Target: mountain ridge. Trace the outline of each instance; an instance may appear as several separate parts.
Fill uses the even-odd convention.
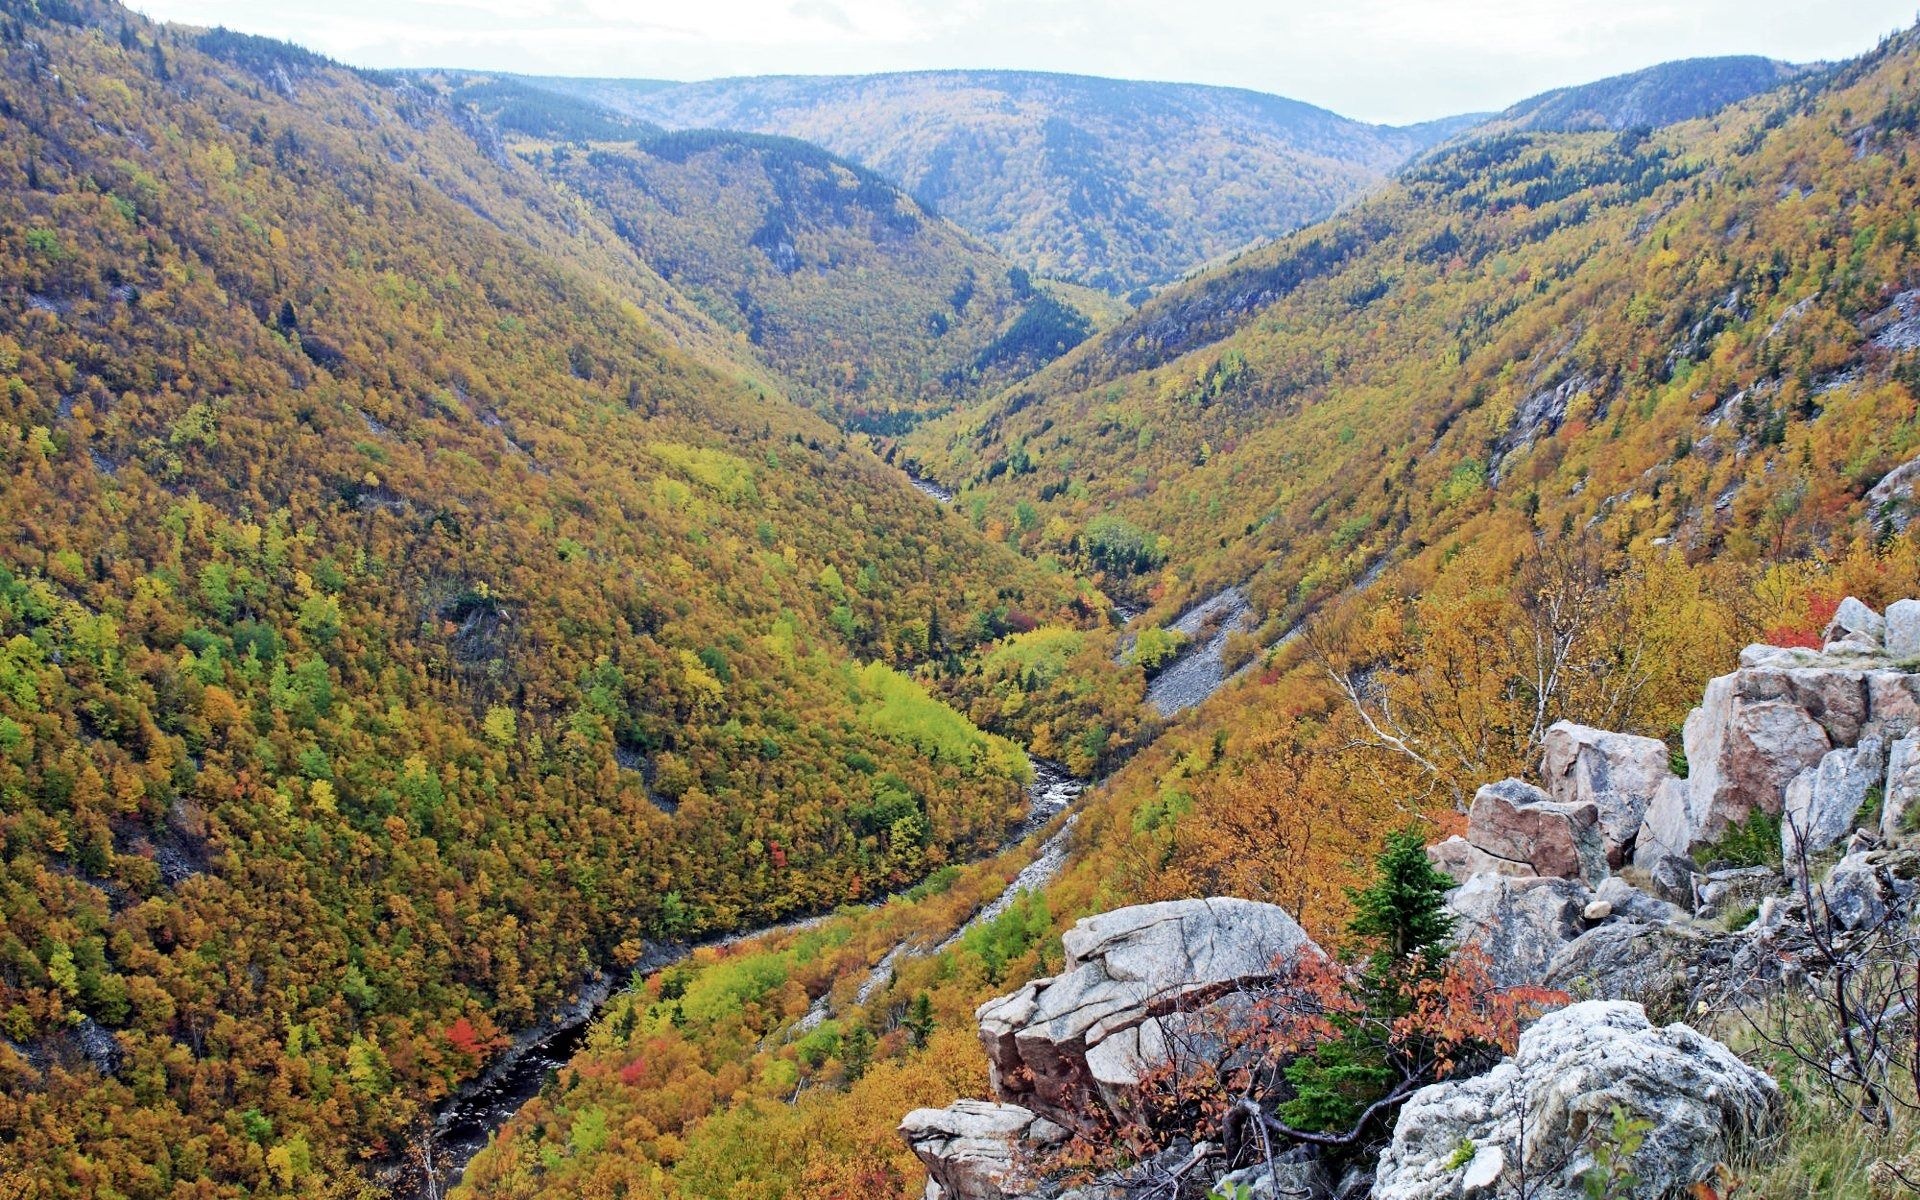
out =
[[[1014,259],[1046,273],[1123,292],[1163,281],[1208,258],[1328,214],[1420,148],[1454,128],[1445,123],[1400,130],[1353,121],[1304,102],[1246,89],[1150,83],[1043,72],[954,71],[852,76],[779,76],[630,89],[621,81],[529,77],[528,82],[670,125],[739,128],[801,136],[870,166]],[[1175,158],[1157,166],[1159,185],[1140,175],[1135,159],[1146,148]]]

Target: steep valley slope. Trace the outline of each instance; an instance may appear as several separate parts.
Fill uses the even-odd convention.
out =
[[[589,206],[649,266],[784,378],[791,394],[857,429],[901,433],[924,415],[980,399],[1049,361],[1109,320],[1110,303],[1089,307],[1074,288],[1037,280],[869,171],[805,142],[759,134],[701,131],[672,134],[584,101],[540,91],[510,78],[439,72],[409,77],[499,125],[508,150],[532,164],[567,197]]]
[[[626,969],[648,944],[860,900],[992,847],[1024,816],[1028,764],[1017,745],[982,732],[909,673],[929,660],[959,664],[1012,627],[1092,628],[1106,608],[1098,594],[979,538],[828,422],[783,397],[771,372],[639,258],[608,224],[501,149],[496,130],[405,78],[360,75],[278,42],[149,24],[116,5],[88,2],[8,8],[0,32],[0,446],[6,543],[0,547],[0,1015],[0,1179],[30,1178],[43,1195],[354,1194],[408,1149],[433,1104],[594,971]]]

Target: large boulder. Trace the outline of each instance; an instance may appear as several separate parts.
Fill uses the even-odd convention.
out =
[[[1801,772],[1787,787],[1783,801],[1781,834],[1783,859],[1791,867],[1798,862],[1801,853],[1812,855],[1836,845],[1853,830],[1856,818],[1873,788],[1880,787],[1887,777],[1887,763],[1882,741],[1868,736],[1853,748],[1836,749],[1825,754],[1817,765]]]
[[[1656,739],[1606,731],[1561,720],[1549,728],[1544,738],[1541,769],[1551,798],[1562,803],[1591,803],[1596,806],[1609,866],[1621,867],[1654,797],[1671,775],[1668,746]]]
[[[1907,831],[1909,813],[1920,800],[1920,733],[1911,733],[1894,742],[1889,751],[1880,827],[1881,838],[1891,840]]]
[[[1546,986],[1583,999],[1634,1001],[1664,1012],[1679,1012],[1684,1006],[1689,986],[1689,969],[1705,936],[1684,925],[1619,918],[1603,921],[1560,948],[1546,968],[1541,981]]]
[[[1510,779],[1480,787],[1469,810],[1467,839],[1474,847],[1499,858],[1528,865],[1536,875],[1600,882],[1608,873],[1606,848],[1599,825],[1599,808],[1591,802],[1567,803],[1556,801],[1542,790],[1520,780]]]
[[[1283,908],[1242,899],[1212,898],[1127,907],[1080,920],[1063,938],[1065,961],[1062,973],[981,1005],[976,1014],[996,1096],[1077,1128],[1100,1102],[1120,1108],[1145,1072],[1165,1061],[1169,1025],[1250,983],[1269,979],[1280,966],[1321,952]]]
[[[928,1195],[947,1200],[1003,1200],[1028,1194],[1021,1173],[1023,1158],[1065,1141],[1068,1131],[1020,1106],[962,1099],[943,1109],[923,1108],[909,1113],[899,1127],[900,1134],[929,1171]]]
[[[1779,814],[1787,785],[1804,770],[1817,764],[1836,742],[1821,718],[1856,735],[1866,716],[1865,684],[1859,672],[1755,667],[1716,678],[1708,683],[1702,705],[1690,713],[1683,732],[1690,773],[1686,782],[1663,784],[1649,807],[1635,849],[1636,862],[1645,867],[1667,854],[1684,855],[1715,841],[1757,809]]]
[[[1448,893],[1446,905],[1456,919],[1456,935],[1462,944],[1476,945],[1488,958],[1494,980],[1503,987],[1539,983],[1562,946],[1583,934],[1587,926],[1584,913],[1594,894],[1577,880],[1554,877],[1515,878],[1483,875]]]
[[[1886,623],[1883,617],[1857,598],[1849,596],[1842,600],[1824,632],[1827,651],[1880,652],[1884,646]]]
[[[1890,604],[1885,615],[1883,648],[1889,657],[1902,662],[1909,662],[1920,658],[1920,600],[1903,599]]]
[[[1742,1149],[1772,1135],[1781,1122],[1780,1089],[1768,1076],[1746,1065],[1724,1046],[1681,1024],[1655,1028],[1639,1004],[1593,1000],[1547,1014],[1522,1035],[1516,1053],[1483,1076],[1437,1084],[1418,1091],[1399,1113],[1392,1141],[1380,1159],[1372,1200],[1433,1200],[1522,1195],[1538,1200],[1579,1200],[1587,1194],[1581,1179],[1595,1164],[1593,1131],[1610,1128],[1615,1105],[1650,1124],[1640,1145],[1624,1164],[1636,1181],[1620,1195],[1648,1200],[1679,1194]]]

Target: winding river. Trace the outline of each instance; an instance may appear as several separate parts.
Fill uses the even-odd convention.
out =
[[[434,1157],[441,1184],[437,1194],[418,1176],[394,1188],[395,1195],[425,1200],[457,1185],[466,1165],[519,1109],[537,1094],[550,1074],[564,1067],[582,1047],[595,1017],[617,991],[617,976],[600,972],[583,984],[578,999],[547,1021],[520,1034],[481,1076],[446,1101],[435,1115]],[[994,854],[1015,846],[1069,807],[1087,785],[1057,763],[1030,758],[1033,769],[1026,816]],[[956,932],[927,953],[947,948],[977,923],[1000,915],[1019,891],[1045,885],[1065,862],[1071,817],[998,897],[981,908]],[[764,936],[802,930],[824,922],[834,914],[820,914],[772,924],[698,942],[651,948],[635,968],[646,975],[677,963],[701,946],[722,946]],[[912,943],[900,943],[873,968],[857,995],[862,1004],[886,985],[898,960],[917,952]],[[811,1028],[829,1015],[825,996],[794,1028]]]

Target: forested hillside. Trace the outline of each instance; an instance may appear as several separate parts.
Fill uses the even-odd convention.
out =
[[[1512,132],[1465,144],[1422,163],[1354,211],[1190,281],[982,410],[927,429],[910,446],[981,523],[1032,552],[1073,554],[1151,599],[1175,601],[1247,579],[1278,631],[1368,569],[1490,522],[1592,532],[1620,549],[1657,537],[1681,545],[1691,558],[1775,556],[1830,546],[1872,518],[1865,490],[1912,451],[1905,291],[1915,283],[1907,41],[1846,69],[1830,87],[1796,82],[1707,121],[1654,132],[1555,134]]]
[[[1368,125],[1295,101],[1250,91],[1030,73],[973,71],[846,77],[777,77],[730,79],[666,87],[650,81],[543,78],[527,82],[676,128],[726,128],[787,135],[818,143],[884,175],[1012,260],[1063,278],[1122,294],[1170,280],[1209,259],[1316,221],[1376,184],[1407,158],[1463,126],[1458,120],[1401,129]]]
[[[1525,100],[1490,118],[1488,130],[1510,127],[1536,131],[1620,130],[1657,127],[1707,116],[1754,95],[1781,86],[1809,69],[1753,55],[1680,60],[1589,83],[1555,90]]]
[[[1024,810],[1025,759],[1015,745],[977,730],[908,673],[936,659],[958,672],[978,646],[1037,623],[1090,624],[1103,599],[974,535],[836,429],[770,389],[767,375],[597,217],[505,152],[493,128],[406,79],[355,74],[279,42],[154,26],[108,3],[49,1],[0,18],[0,445],[0,848],[0,1178],[40,1196],[350,1194],[411,1142],[429,1106],[595,969],[630,966],[648,938],[697,934],[875,895],[996,844]]]
[[[1814,645],[1841,595],[1882,603],[1920,589],[1920,548],[1908,519],[1920,421],[1913,368],[1918,44],[1908,33],[1825,81],[1800,81],[1707,120],[1648,135],[1509,133],[1449,150],[1348,214],[1189,282],[983,409],[928,426],[910,442],[982,531],[1036,554],[1068,557],[1154,605],[1136,630],[1229,583],[1248,583],[1263,628],[1229,640],[1229,664],[1252,669],[1122,767],[1080,810],[1063,875],[949,946],[939,940],[970,911],[977,879],[797,938],[716,955],[650,979],[622,1000],[586,1050],[473,1166],[468,1195],[914,1196],[924,1177],[887,1120],[872,1113],[978,1093],[984,1064],[971,1035],[973,1005],[1061,967],[1059,934],[1075,917],[1142,900],[1231,894],[1282,903],[1317,938],[1332,939],[1350,914],[1350,885],[1386,828],[1412,826],[1428,842],[1458,830],[1465,788],[1534,769],[1545,727],[1566,716],[1667,740],[1682,772],[1678,727],[1706,681],[1752,641]],[[1846,1169],[1816,1131],[1747,1167],[1783,1189]],[[657,1104],[667,1077],[684,1105]],[[830,1023],[800,1023],[824,999]],[[902,937],[918,954],[887,958]]]

